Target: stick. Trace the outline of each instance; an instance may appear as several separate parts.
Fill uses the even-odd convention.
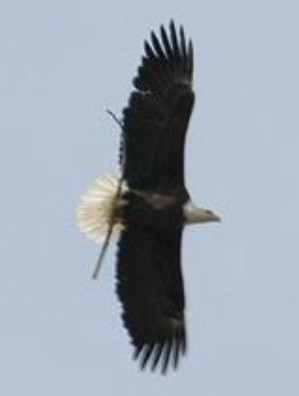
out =
[[[108,231],[106,235],[105,240],[103,245],[93,273],[92,278],[96,279],[101,268],[106,251],[109,245],[110,240],[112,233],[114,225],[115,215],[115,209],[121,193],[122,177],[119,180],[116,193],[112,204],[112,211],[111,218],[110,218]]]
[[[123,128],[122,122],[119,119],[115,114],[114,112],[113,112],[109,109],[106,110],[106,111],[119,126],[122,130]]]

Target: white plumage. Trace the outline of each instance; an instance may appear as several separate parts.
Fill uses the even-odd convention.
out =
[[[107,235],[111,220],[113,211],[115,207],[115,203],[118,188],[119,180],[115,175],[108,174],[101,178],[96,179],[81,198],[77,210],[77,225],[81,232],[87,236],[91,240],[97,243],[103,243]],[[113,226],[111,237],[116,241],[123,227],[121,223],[117,222]],[[122,185],[121,192],[125,191],[126,187]]]

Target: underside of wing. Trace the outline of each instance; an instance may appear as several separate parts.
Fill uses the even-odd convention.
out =
[[[152,32],[150,42],[145,41],[145,55],[142,59],[142,63],[134,80],[135,91],[131,94],[128,105],[124,110],[123,129],[123,140],[121,157],[123,161],[123,175],[129,187],[144,190],[175,189],[184,187],[184,155],[185,137],[194,101],[194,94],[192,90],[193,54],[191,40],[187,46],[183,28],[177,29],[171,21],[169,35],[162,25],[159,38]]]
[[[135,350],[135,358],[140,361],[141,368],[150,365],[152,370],[159,366],[164,374],[171,363],[176,369],[180,356],[185,353],[186,345],[186,340],[184,316],[184,297],[183,284],[180,261],[180,252],[182,231],[181,227],[174,229],[169,228],[159,232],[135,226],[128,226],[122,233],[119,245],[117,272],[117,290],[123,309],[123,321],[131,337]]]

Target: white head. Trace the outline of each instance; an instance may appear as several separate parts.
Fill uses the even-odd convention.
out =
[[[221,221],[220,217],[211,211],[203,208],[198,208],[192,201],[188,201],[184,206],[183,210],[184,210],[185,225],[186,224],[204,223],[209,222],[217,222]]]

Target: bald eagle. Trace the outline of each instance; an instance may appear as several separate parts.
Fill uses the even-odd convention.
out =
[[[219,217],[209,210],[197,207],[192,201],[185,185],[184,170],[184,150],[186,133],[195,98],[192,87],[193,65],[193,52],[191,40],[186,41],[183,27],[177,28],[171,20],[168,33],[164,26],[160,26],[160,37],[151,31],[151,39],[143,44],[145,52],[133,83],[134,89],[124,110],[121,125],[122,132],[120,152],[121,174],[119,178],[110,175],[96,181],[81,199],[78,209],[78,225],[82,232],[95,241],[107,243],[112,236],[118,240],[117,266],[117,293],[122,305],[122,317],[124,325],[127,329],[134,347],[134,357],[139,360],[141,368],[148,366],[153,370],[159,367],[162,373],[166,372],[169,366],[176,368],[180,358],[186,352],[185,302],[181,262],[181,245],[183,228],[188,224],[220,221]]]

